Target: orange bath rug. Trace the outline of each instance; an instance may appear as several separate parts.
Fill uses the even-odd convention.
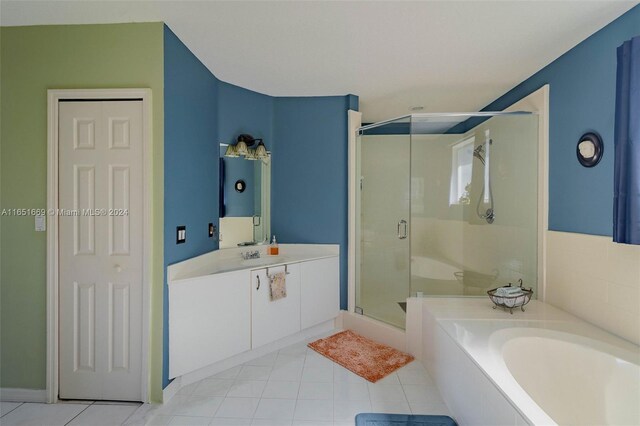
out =
[[[376,342],[359,335],[352,331],[347,330],[308,344],[310,348],[369,381],[374,383],[388,375],[412,361],[414,357],[390,347]]]

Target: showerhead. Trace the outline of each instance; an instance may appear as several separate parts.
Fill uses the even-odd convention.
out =
[[[473,156],[479,159],[484,166],[485,164],[485,160],[483,156],[484,149],[484,145],[479,145],[474,149],[473,154]]]

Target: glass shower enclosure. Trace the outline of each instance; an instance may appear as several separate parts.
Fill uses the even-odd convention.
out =
[[[526,287],[537,288],[538,115],[526,112],[471,113],[416,114],[360,127],[357,139],[356,175],[359,179],[356,190],[356,312],[401,328],[405,328],[406,298],[412,296],[485,296],[488,289],[522,279]]]

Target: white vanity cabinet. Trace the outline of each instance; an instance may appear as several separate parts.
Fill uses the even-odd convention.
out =
[[[280,244],[281,255],[271,258],[264,255],[258,259],[244,259],[240,256],[247,248],[219,250],[168,266],[167,274],[169,291],[169,379],[192,373],[189,380],[209,376],[223,363],[226,369],[233,364],[234,355],[246,360],[254,350],[258,354],[268,344],[295,339],[297,334],[301,340],[312,326],[321,328],[339,315],[339,247],[335,245],[298,245]],[[286,269],[287,297],[274,301],[270,301],[268,272],[274,274]]]
[[[293,334],[301,330],[300,319],[301,306],[300,299],[301,284],[300,275],[300,264],[288,264],[286,268],[286,297],[274,301],[270,301],[270,283],[267,273],[267,269],[271,275],[285,271],[285,266],[273,267],[251,271],[251,328],[252,348],[256,348]]]
[[[323,322],[337,317],[340,309],[340,284],[339,257],[336,256],[312,261],[302,262],[300,270],[301,280],[301,300],[300,304],[301,318],[301,329],[305,329]]]
[[[190,279],[169,286],[169,306],[170,312],[169,335],[170,377],[172,378],[251,349],[251,296],[248,284],[248,271],[242,270]]]

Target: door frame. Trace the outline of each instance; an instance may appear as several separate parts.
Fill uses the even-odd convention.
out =
[[[47,211],[56,211],[59,207],[58,175],[59,155],[58,131],[59,101],[64,100],[142,100],[143,164],[143,194],[142,299],[141,396],[142,402],[148,402],[149,368],[150,309],[151,245],[152,232],[151,225],[152,165],[152,121],[151,117],[152,97],[151,89],[141,88],[130,88],[126,89],[52,89],[47,91],[48,118],[47,143]],[[46,301],[47,311],[47,351],[46,374],[46,398],[48,403],[58,402],[59,386],[59,225],[57,215],[50,215],[47,219]]]
[[[355,313],[356,288],[356,278],[358,266],[356,256],[356,247],[358,234],[356,230],[356,215],[359,209],[357,201],[357,185],[360,179],[356,176],[357,146],[357,134],[358,130],[362,125],[362,113],[354,110],[349,110],[348,113],[348,283],[347,312],[351,313]]]

